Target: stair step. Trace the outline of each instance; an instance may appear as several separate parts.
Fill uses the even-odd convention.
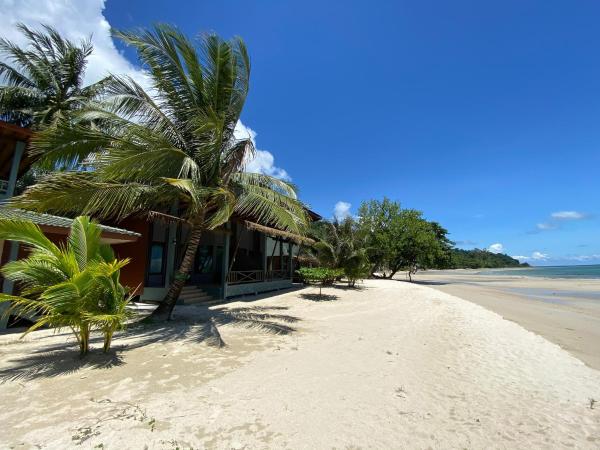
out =
[[[203,295],[199,296],[188,296],[186,297],[180,296],[180,300],[188,302],[191,301],[209,301],[214,299],[214,297],[212,296],[206,295]]]
[[[214,304],[217,300],[216,300],[212,297],[203,297],[205,298],[184,299],[180,298],[178,302],[181,304],[188,305],[195,304],[210,305]]]
[[[204,290],[200,287],[196,286],[184,286],[182,290],[181,288],[181,292],[189,292],[200,291]]]

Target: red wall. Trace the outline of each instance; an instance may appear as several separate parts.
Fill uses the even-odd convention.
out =
[[[118,258],[131,258],[130,263],[121,270],[121,275],[120,280],[122,284],[129,287],[133,293],[134,289],[136,294],[142,294],[144,285],[148,252],[149,232],[150,224],[142,219],[129,218],[119,223],[117,227],[136,232],[141,234],[137,241],[129,243],[117,244],[112,246]]]

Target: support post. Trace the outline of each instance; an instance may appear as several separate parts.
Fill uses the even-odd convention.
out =
[[[16,143],[12,161],[7,190],[5,196],[7,198],[13,197],[17,179],[20,163],[25,150],[25,142],[17,141]]]
[[[9,303],[2,303],[0,306],[0,329],[4,329],[7,328],[8,321],[8,317],[4,317],[3,312],[9,307]],[[8,261],[15,261],[18,256],[19,247],[19,243],[11,240],[10,245],[10,251]],[[12,295],[13,293],[14,284],[12,281],[5,279],[2,286],[2,293]]]
[[[221,270],[221,285],[222,299],[227,299],[227,280],[229,269],[229,264],[230,242],[230,237],[231,233],[227,232],[229,233],[225,233],[225,239],[223,253],[223,258]],[[225,226],[228,231],[231,229],[230,222],[227,222]]]
[[[289,274],[291,281],[293,278],[293,251],[292,253],[293,247],[293,243],[289,241],[288,254]]]

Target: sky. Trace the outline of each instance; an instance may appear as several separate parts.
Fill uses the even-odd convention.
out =
[[[71,0],[0,0],[0,34],[18,42],[14,23],[51,23],[73,40],[92,34],[96,50],[89,65],[87,81],[96,81],[108,71],[128,74],[144,82],[145,75],[133,52],[111,38],[109,28],[128,29],[164,22],[174,24],[190,36],[213,31],[227,38],[240,35],[247,44],[252,60],[251,90],[237,132],[252,136],[260,152],[249,168],[287,179],[299,185],[301,198],[325,218],[355,215],[362,200],[388,198],[401,202],[402,207],[422,210],[427,219],[440,222],[460,248],[483,248],[511,255],[535,265],[600,263],[600,26],[600,1],[510,0],[482,2],[477,0],[365,1],[195,1],[184,4],[163,1]]]

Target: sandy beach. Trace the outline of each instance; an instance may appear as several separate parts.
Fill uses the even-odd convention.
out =
[[[323,299],[316,296],[318,289],[308,288],[251,302],[238,302],[208,310],[195,306],[178,307],[178,321],[167,326],[149,325],[132,329],[115,339],[113,355],[103,356],[96,341],[93,352],[86,361],[78,361],[70,335],[41,331],[20,340],[15,334],[0,337],[2,358],[0,394],[3,448],[103,448],[107,449],[274,448],[597,448],[600,444],[600,406],[589,399],[600,399],[600,374],[557,345],[483,307],[426,286],[391,280],[368,280],[357,290],[327,288]],[[226,346],[219,348],[210,325],[197,319],[213,315]]]
[[[417,282],[481,305],[561,346],[593,368],[600,370],[600,280],[590,279],[572,279],[546,278],[509,275],[480,274],[475,270],[457,270],[453,271],[432,271],[419,273],[416,278]]]

